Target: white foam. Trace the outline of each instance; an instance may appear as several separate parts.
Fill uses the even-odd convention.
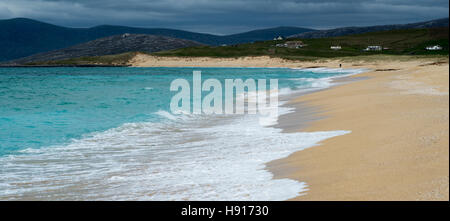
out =
[[[270,118],[265,126],[260,124],[259,115],[236,115],[230,116],[200,115],[173,115],[165,111],[154,113],[168,120],[160,123],[143,122],[139,123],[130,123],[102,132],[92,134],[81,139],[75,140],[70,145],[27,150],[21,155],[0,158],[1,171],[0,176],[0,199],[81,200],[286,200],[305,193],[308,184],[289,179],[273,179],[273,175],[265,169],[265,163],[288,156],[294,152],[317,145],[324,139],[349,133],[342,130],[337,131],[282,133],[281,129],[266,126],[276,123],[279,115],[292,112],[293,108],[279,107],[277,118]],[[279,93],[291,93],[292,91],[283,89]],[[317,87],[326,87],[330,85],[321,84]]]
[[[307,184],[287,179],[272,179],[272,174],[265,170],[265,163],[287,156],[292,153],[315,145],[324,139],[348,133],[348,131],[338,131],[286,134],[275,128],[261,126],[258,122],[257,115],[240,115],[239,117],[207,126],[193,123],[194,119],[188,119],[192,123],[182,123],[176,120],[172,123],[131,123],[75,141],[71,145],[34,150],[32,154],[17,155],[12,159],[4,158],[0,159],[1,166],[0,183],[8,186],[0,186],[0,199],[20,199],[24,197],[31,199],[90,200],[284,200],[300,195],[306,188]],[[283,109],[280,113],[287,113],[289,109]]]
[[[156,114],[164,118],[166,118],[170,120],[176,120],[177,118],[177,116],[173,115],[170,113],[166,111],[160,110],[155,113]]]
[[[308,84],[296,90],[289,91],[289,93],[292,93],[300,91],[305,92],[312,91],[316,91],[322,89],[330,88],[332,86],[336,84],[334,80],[347,77],[361,73],[369,71],[369,69],[362,68],[360,69],[353,69],[333,68],[293,68],[294,70],[298,70],[303,72],[324,73],[341,73],[341,74],[328,77],[316,78],[301,78],[289,79],[292,80],[296,80],[304,82],[308,82]]]

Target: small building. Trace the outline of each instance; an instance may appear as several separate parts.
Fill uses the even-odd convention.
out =
[[[432,46],[428,46],[427,45],[426,50],[432,50],[433,51],[438,50],[442,50],[442,47],[439,45],[436,45]]]
[[[296,49],[304,47],[306,45],[301,41],[298,40],[294,41],[289,41],[285,42],[286,47],[285,45],[285,47],[289,48],[293,48]]]
[[[333,50],[341,50],[342,48],[342,47],[338,45],[336,46],[330,46],[330,49]]]
[[[367,46],[366,50],[365,48],[364,51],[382,51],[382,46]]]
[[[276,37],[272,40],[279,40],[277,41],[281,40],[284,40],[284,37],[280,36]]]
[[[280,47],[296,49],[301,48],[305,46],[308,46],[301,41],[297,40],[295,41],[287,41],[284,43],[279,43],[274,46],[279,47]]]

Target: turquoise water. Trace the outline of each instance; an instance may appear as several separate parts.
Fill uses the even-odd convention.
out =
[[[314,146],[324,139],[349,133],[345,129],[334,131],[283,133],[280,128],[260,124],[258,115],[247,114],[239,115],[174,115],[169,111],[170,100],[176,92],[170,92],[170,84],[175,79],[182,78],[192,82],[192,71],[197,70],[202,71],[202,80],[214,78],[223,82],[227,79],[277,79],[281,95],[275,123],[279,115],[293,112],[293,108],[283,105],[287,98],[298,92],[328,88],[332,83],[332,78],[360,72],[360,70],[319,69],[255,68],[0,68],[0,200],[287,200],[306,190],[306,183],[288,179],[272,179],[273,175],[265,169],[265,163],[288,156],[294,152]]]
[[[275,68],[173,68],[2,68],[0,72],[0,155],[10,154],[26,148],[37,148],[70,142],[70,140],[93,132],[100,131],[119,126],[124,123],[146,121],[159,121],[161,116],[154,114],[160,110],[168,111],[170,99],[175,93],[169,90],[171,81],[178,78],[183,78],[192,81],[191,75],[193,70],[202,70],[202,79],[213,78],[221,80],[229,78],[279,79],[279,88],[294,88],[304,86],[310,82],[294,81],[288,79],[297,78],[322,78],[336,75],[336,73],[324,73],[302,72],[298,70]]]

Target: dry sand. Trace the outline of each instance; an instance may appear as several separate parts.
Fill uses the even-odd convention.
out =
[[[290,178],[306,182],[310,187],[306,194],[292,200],[449,200],[449,69],[448,58],[421,58],[381,56],[370,56],[363,58],[352,58],[337,60],[322,60],[315,62],[290,61],[265,57],[250,57],[235,59],[191,58],[164,58],[145,55],[138,55],[131,63],[135,66],[157,66],[178,67],[182,66],[217,67],[337,67],[342,63],[344,68],[370,68],[372,71],[357,75],[366,79],[334,87],[330,89],[302,96],[291,101],[291,105],[298,105],[300,109],[305,103],[321,110],[316,114],[319,119],[306,128],[298,129],[304,131],[351,130],[349,134],[328,139],[318,146],[297,152],[288,157],[269,163],[269,169],[274,173],[276,178]],[[292,121],[296,121],[296,114],[291,114]]]
[[[131,65],[135,67],[304,67],[329,66],[333,64],[335,68],[339,66],[336,60],[334,63],[325,62],[323,61],[319,63],[315,62],[311,62],[293,61],[276,58],[271,58],[267,56],[232,58],[227,58],[191,57],[163,57],[153,56],[146,54],[137,54],[130,62]]]
[[[292,101],[293,105],[306,103],[320,109],[321,119],[311,124],[305,131],[350,130],[350,134],[329,139],[318,146],[295,153],[288,158],[272,162],[269,167],[275,174],[277,178],[286,177],[306,182],[309,186],[309,191],[303,196],[298,197],[293,200],[449,200],[449,70],[448,61],[444,64],[432,64],[432,61],[418,60],[407,62],[390,62],[386,61],[364,65],[373,69],[400,69],[396,70],[373,71],[358,75],[370,78],[318,92],[306,95]],[[286,170],[291,172],[287,174],[279,172]]]

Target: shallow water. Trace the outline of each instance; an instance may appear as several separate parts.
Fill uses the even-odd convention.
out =
[[[0,75],[0,199],[67,200],[285,200],[296,196],[305,189],[306,184],[286,179],[272,180],[272,174],[263,169],[266,162],[287,156],[291,153],[314,145],[323,139],[344,134],[349,131],[335,131],[308,133],[281,133],[281,129],[260,125],[257,115],[173,115],[169,109],[170,98],[177,92],[169,92],[170,82],[179,77],[192,82],[192,70],[202,70],[202,79],[215,78],[222,82],[228,78],[279,79],[280,91],[286,93],[330,87],[331,78],[358,72],[360,70],[298,69],[272,68],[2,68]],[[292,109],[280,106],[279,114],[289,113]]]

